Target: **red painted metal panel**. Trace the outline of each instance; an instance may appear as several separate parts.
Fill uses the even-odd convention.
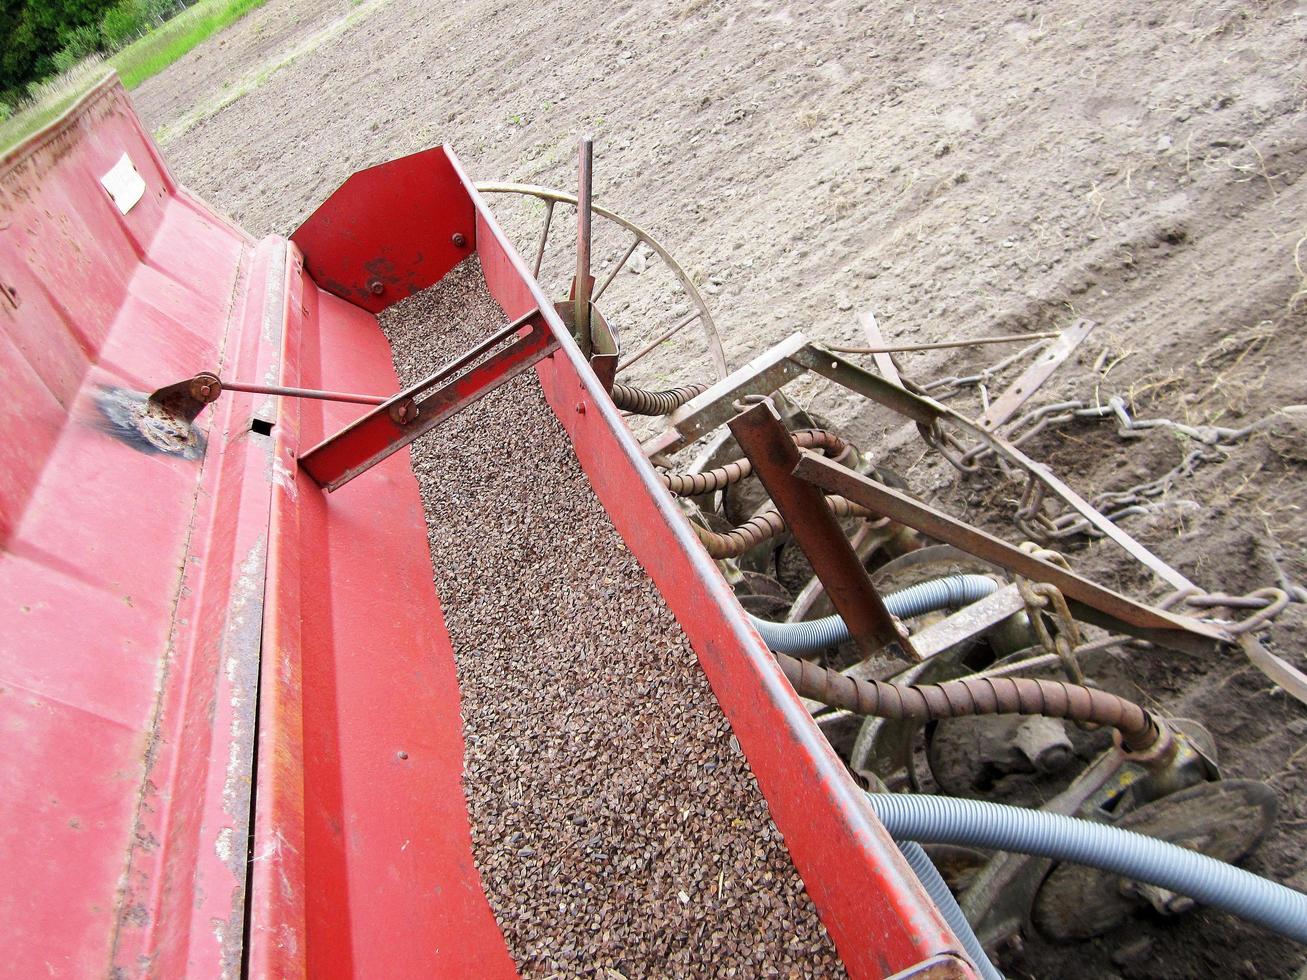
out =
[[[251,725],[249,667],[257,656],[262,541],[267,525],[267,482],[260,492],[260,452],[245,439],[250,399],[231,401],[204,421],[209,448],[203,459],[164,454],[119,421],[148,381],[191,373],[197,360],[255,371],[262,360],[258,329],[246,329],[245,317],[260,306],[247,291],[254,259],[249,239],[198,208],[172,184],[116,81],[90,92],[67,116],[0,164],[0,279],[17,294],[17,305],[0,297],[8,389],[0,433],[7,460],[19,460],[0,485],[3,544],[0,583],[9,602],[0,611],[0,727],[24,747],[8,755],[0,788],[0,910],[11,928],[5,970],[17,975],[191,974],[211,977],[235,971],[239,957]],[[144,195],[123,215],[98,180],[126,153],[144,182]]]
[[[453,658],[432,580],[423,512],[406,450],[397,453],[364,475],[349,493],[328,497],[293,459],[300,449],[350,421],[359,408],[330,402],[282,400],[274,431],[278,463],[265,637],[250,963],[256,975],[371,976],[514,976],[515,970],[482,889],[472,857],[470,828],[461,783],[463,742]],[[300,269],[292,270],[301,290],[288,321],[281,384],[387,391],[398,388],[387,345],[372,315],[318,289]]]
[[[0,776],[0,907],[13,931],[8,969],[17,974],[236,976],[243,951],[252,975],[513,976],[514,968],[478,881],[461,783],[463,746],[455,665],[431,578],[422,507],[406,452],[395,453],[344,493],[327,497],[295,457],[358,415],[359,407],[228,393],[198,419],[209,443],[203,457],[160,454],[107,423],[105,390],[124,398],[208,368],[283,384],[379,392],[398,388],[386,344],[371,312],[433,282],[477,245],[490,288],[512,316],[538,305],[562,347],[537,372],[600,498],[686,629],[822,915],[854,975],[887,975],[956,945],[789,687],[647,463],[563,326],[447,150],[433,150],[352,177],[296,235],[309,257],[277,238],[255,244],[174,186],[116,82],[98,88],[66,119],[1,164],[0,361],[23,413],[0,406],[0,532],[0,587],[11,603],[0,611],[0,728],[23,742]],[[147,193],[121,215],[98,181],[127,152]],[[242,949],[250,781],[257,780],[246,946]],[[250,430],[253,415],[275,423],[271,439]],[[252,759],[257,690],[258,766]]]
[[[300,464],[320,485],[334,491],[399,449],[405,447],[490,391],[520,374],[557,347],[551,332],[538,317],[515,333],[515,339],[459,373],[450,371],[449,379],[413,395],[417,418],[402,426],[393,420],[386,405],[380,406],[355,423],[329,437],[300,458]]]
[[[475,249],[472,206],[455,175],[446,147],[437,147],[355,173],[298,228],[291,238],[303,253],[309,273],[320,287],[374,313],[438,281],[448,271]]]

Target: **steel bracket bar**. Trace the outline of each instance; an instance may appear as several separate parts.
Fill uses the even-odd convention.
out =
[[[923,425],[930,425],[944,413],[944,408],[933,400],[911,393],[893,382],[866,370],[842,357],[811,342],[801,333],[795,333],[737,370],[684,405],[668,418],[669,428],[644,445],[647,455],[676,450],[696,441],[727,421],[737,412],[736,402],[745,396],[771,394],[809,371],[822,375]]]
[[[918,659],[908,638],[885,606],[820,490],[811,484],[793,476],[800,452],[770,402],[761,402],[730,420],[730,429],[806,557],[863,654],[869,657],[883,647],[901,660],[910,661]]]
[[[538,310],[533,310],[418,384],[402,392],[301,456],[300,465],[327,491],[336,490],[498,386],[512,379],[557,349],[559,344]],[[430,390],[416,402],[407,422],[397,422],[388,408]],[[467,368],[468,364],[521,329],[526,331],[505,347]]]
[[[618,367],[618,357],[620,342],[618,335],[597,307],[591,302],[590,329],[591,345],[588,357],[588,362],[607,391],[611,393]],[[576,336],[574,299],[570,298],[566,301],[555,303],[555,311],[571,333]]]
[[[867,370],[818,344],[809,343],[794,354],[793,360],[804,367],[895,411],[920,425],[929,426],[948,412],[944,406],[930,398],[915,394],[881,376]]]
[[[683,405],[668,417],[669,428],[642,447],[650,457],[660,452],[672,451],[694,442],[725,423],[737,414],[736,401],[750,395],[770,395],[807,370],[792,360],[790,356],[807,345],[807,338],[798,332],[758,356]]]
[[[1016,412],[1078,347],[1097,325],[1097,321],[1081,318],[1071,324],[1060,335],[1021,375],[1018,379],[993,402],[977,422],[982,429],[993,432],[1005,424]]]
[[[917,500],[797,447],[801,458],[793,474],[830,493],[842,495],[874,511],[1025,577],[1053,584],[1073,603],[1092,611],[1098,622],[1111,628],[1185,652],[1203,652],[1231,638],[1222,630],[1194,619],[1143,605],[1067,570],[1029,554],[985,532],[957,520]]]

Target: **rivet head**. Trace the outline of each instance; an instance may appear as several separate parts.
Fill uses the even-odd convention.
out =
[[[579,414],[584,415],[586,410],[584,402],[578,402],[575,407],[576,412]]]
[[[368,288],[373,295],[380,295],[384,290],[384,283],[378,278],[374,277],[368,281]]]
[[[409,754],[405,750],[401,750],[396,753],[399,760],[406,760],[409,758]]]
[[[465,236],[461,233],[455,233],[452,237],[452,242],[455,247],[460,248],[466,247],[467,241]]]

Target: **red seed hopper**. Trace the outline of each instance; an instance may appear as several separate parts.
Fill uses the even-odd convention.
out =
[[[801,878],[850,976],[972,976],[974,968],[802,703],[615,407],[606,330],[574,331],[590,282],[559,313],[447,146],[355,173],[289,238],[252,239],[178,185],[114,79],[0,162],[0,452],[0,592],[0,723],[6,754],[0,800],[0,905],[9,933],[4,974],[16,976],[485,976],[517,973],[477,871],[462,780],[464,753],[458,677],[432,573],[423,509],[407,446],[507,379],[532,369],[600,504],[677,619],[750,766]],[[376,316],[474,256],[509,325],[416,385],[402,389]]]

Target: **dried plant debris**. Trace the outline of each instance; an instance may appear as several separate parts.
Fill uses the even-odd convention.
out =
[[[646,574],[625,547],[595,498],[531,371],[451,419],[412,448],[424,502],[435,574],[457,663],[466,739],[465,780],[476,861],[490,902],[521,970],[531,976],[839,976],[844,971],[686,639]],[[506,322],[471,258],[434,287],[391,308],[381,317],[402,381],[410,384]]]

